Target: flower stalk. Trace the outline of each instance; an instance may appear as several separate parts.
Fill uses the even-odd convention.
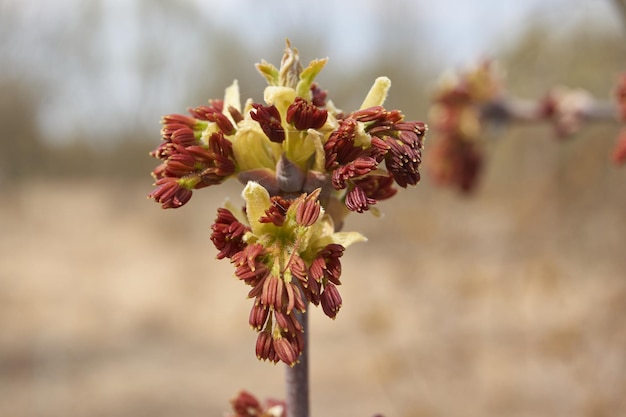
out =
[[[295,312],[298,321],[301,323],[303,329],[304,347],[302,354],[300,356],[299,361],[294,367],[286,367],[286,373],[285,377],[286,387],[286,405],[288,417],[309,417],[310,413],[309,383],[310,379],[309,371],[308,328],[308,312]]]

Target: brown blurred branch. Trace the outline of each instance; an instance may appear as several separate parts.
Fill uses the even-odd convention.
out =
[[[621,117],[626,119],[620,104],[595,99],[586,90],[555,87],[539,100],[524,100],[509,96],[499,92],[490,96],[478,93],[491,90],[476,88],[476,83],[473,89],[455,88],[444,91],[438,98],[431,110],[430,126],[438,138],[429,149],[429,173],[436,184],[455,187],[466,193],[472,191],[476,185],[485,160],[482,144],[484,142],[483,129],[488,125],[508,126],[514,123],[537,124],[546,122],[552,124],[556,135],[561,139],[573,136],[587,123],[619,123]],[[619,164],[626,160],[626,139],[621,139],[612,155],[612,160]],[[480,100],[471,100],[476,96]]]
[[[617,105],[612,102],[593,99],[591,96],[579,90],[573,90],[563,94],[549,94],[541,100],[534,101],[511,98],[498,98],[479,105],[480,120],[484,122],[497,124],[514,123],[530,123],[547,122],[553,124],[556,134],[560,137],[568,137],[576,133],[587,123],[617,123],[619,119],[619,113]]]
[[[563,118],[575,118],[581,120],[600,122],[618,122],[618,111],[616,106],[613,102],[597,100],[587,103],[581,103],[580,106],[565,110],[556,108],[555,110],[546,109],[546,102],[542,100],[536,101],[513,98],[501,98],[483,104],[480,108],[481,118],[485,121],[499,123],[522,122],[535,122],[543,120],[547,121],[552,120],[555,116]]]

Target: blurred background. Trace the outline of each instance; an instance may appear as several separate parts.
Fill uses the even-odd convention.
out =
[[[626,23],[617,0],[429,1],[371,0],[339,1],[61,0],[0,0],[0,415],[13,417],[134,416],[222,416],[240,388],[264,397],[284,397],[283,367],[257,362],[254,353],[255,334],[247,325],[250,304],[228,261],[217,262],[209,236],[216,209],[228,195],[236,200],[242,186],[234,182],[196,193],[190,205],[166,212],[145,197],[152,189],[149,171],[157,164],[147,153],[159,144],[159,117],[222,97],[224,89],[237,77],[243,96],[261,101],[264,81],[252,66],[263,58],[278,66],[286,37],[301,51],[302,60],[331,57],[318,80],[338,107],[349,110],[359,105],[375,77],[387,74],[393,83],[386,107],[402,109],[409,119],[427,120],[429,102],[439,75],[489,57],[501,62],[511,94],[536,99],[555,83],[585,88],[601,99],[608,99],[619,74],[626,71]],[[558,143],[550,125],[519,126],[493,133],[486,168],[478,189],[470,196],[435,187],[426,175],[419,185],[380,205],[385,217],[353,216],[344,229],[362,231],[370,241],[350,248],[343,257],[343,309],[334,323],[314,309],[311,319],[312,412],[314,416],[464,416],[624,416],[626,408],[626,169],[612,166],[607,159],[620,127],[615,123],[589,125],[568,142]]]

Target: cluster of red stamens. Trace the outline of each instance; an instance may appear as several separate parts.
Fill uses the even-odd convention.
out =
[[[306,312],[306,301],[322,306],[324,313],[331,318],[335,317],[341,306],[342,301],[336,286],[340,284],[341,266],[340,259],[344,250],[343,246],[331,243],[320,249],[311,260],[305,261],[299,252],[297,236],[284,238],[289,232],[276,232],[282,238],[272,237],[265,245],[258,243],[249,243],[245,237],[251,229],[236,219],[232,212],[224,208],[220,208],[212,230],[211,239],[219,251],[218,258],[229,258],[234,266],[236,277],[251,287],[247,297],[255,299],[249,318],[250,325],[259,333],[255,350],[259,359],[275,362],[282,361],[293,366],[304,349],[303,329],[294,311]],[[287,220],[287,210],[296,203],[294,220],[298,228],[308,228],[318,221],[321,212],[318,191],[291,201],[278,196],[271,197],[271,205],[260,219],[259,223],[270,223],[280,229]],[[289,252],[288,258],[282,261],[277,252]]]
[[[269,83],[264,95],[265,105],[248,100],[242,109],[237,82],[226,89],[224,100],[210,100],[209,104],[189,109],[188,115],[170,114],[162,118],[161,144],[150,154],[162,162],[152,171],[156,187],[149,196],[166,208],[179,208],[189,201],[194,190],[218,184],[233,176],[246,185],[244,190],[245,210],[240,214],[226,208],[219,208],[210,239],[218,250],[217,259],[228,258],[234,266],[236,277],[251,288],[247,295],[254,300],[248,322],[258,333],[256,352],[260,359],[295,365],[304,348],[303,327],[297,316],[310,304],[320,305],[327,316],[335,318],[342,305],[340,293],[341,258],[347,245],[365,240],[361,234],[338,232],[348,211],[361,213],[370,210],[371,206],[396,194],[395,184],[404,188],[419,183],[426,125],[422,122],[406,121],[401,111],[385,109],[382,105],[391,82],[385,77],[378,78],[364,100],[362,109],[349,113],[338,111],[313,80],[327,60],[314,60],[303,70],[297,51],[288,44],[279,69],[264,61],[256,67]]]
[[[483,163],[483,154],[480,142],[474,129],[468,129],[468,126],[478,126],[480,122],[478,113],[474,108],[474,99],[463,83],[459,86],[436,97],[435,104],[437,109],[436,116],[431,122],[437,136],[430,149],[428,165],[429,172],[435,183],[447,186],[453,186],[464,192],[471,192],[476,185]]]
[[[193,117],[175,114],[164,116],[162,120],[161,136],[164,141],[150,155],[164,161],[153,170],[152,174],[156,181],[156,188],[149,196],[166,208],[177,208],[188,202],[192,195],[192,190],[218,184],[234,173],[236,167],[231,142],[223,136],[231,133],[235,130],[229,119],[221,112],[223,103],[219,101],[214,101],[211,106],[203,106],[188,110]],[[203,129],[207,126],[207,122],[214,122],[220,129],[211,134],[206,143],[200,140]]]
[[[396,110],[388,111],[381,106],[376,106],[351,113],[339,120],[339,127],[331,133],[324,147],[326,159],[326,169],[331,173],[332,185],[337,190],[347,189],[345,200],[346,207],[352,211],[361,212],[368,210],[370,206],[380,200],[393,196],[396,191],[393,187],[394,182],[405,189],[409,185],[415,185],[420,179],[419,166],[421,162],[424,135],[426,130],[424,123],[404,121],[402,113]],[[357,142],[359,133],[359,123],[363,124],[365,133],[370,141],[369,146],[365,147]],[[387,171],[376,172],[383,161]]]

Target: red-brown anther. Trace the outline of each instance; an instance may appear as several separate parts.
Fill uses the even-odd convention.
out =
[[[242,251],[246,245],[243,240],[243,237],[246,232],[251,231],[249,227],[239,222],[230,211],[224,208],[219,208],[217,217],[212,227],[212,233],[210,239],[218,250],[217,259],[230,258],[236,253]]]
[[[234,173],[236,168],[233,151],[232,144],[229,140],[225,138],[222,132],[216,132],[209,137],[208,150],[212,155],[213,160],[209,167],[215,170],[203,171],[201,174],[203,181],[208,185],[217,184]]]
[[[176,177],[180,178],[192,174],[196,171],[196,161],[192,154],[185,148],[179,145],[174,145],[175,153],[169,156],[166,162],[165,171],[165,175],[169,177]]]
[[[310,89],[312,97],[312,102],[315,106],[320,107],[324,107],[326,104],[327,92],[323,90],[320,89],[316,83],[312,83]]]
[[[311,279],[313,282],[320,283],[324,276],[324,272],[326,268],[326,261],[324,257],[325,251],[327,249],[324,249],[318,253],[316,257],[311,263],[309,270],[309,281],[308,285],[311,286]]]
[[[235,129],[232,123],[228,118],[222,111],[223,107],[223,102],[219,109],[215,107],[209,106],[201,106],[194,108],[188,109],[189,113],[198,119],[216,123],[216,124],[220,131],[227,135],[235,134]]]
[[[305,296],[300,288],[302,288],[293,283],[289,284],[293,288],[294,300],[294,309],[297,310],[301,312],[305,312],[306,310]]]
[[[389,144],[384,140],[375,136],[371,137],[371,149],[370,147],[371,156],[379,162],[381,162],[384,158],[384,157],[390,149]]]
[[[198,189],[222,183],[225,177],[224,172],[215,166],[209,166],[208,168],[204,168],[198,175],[201,181],[193,189]]]
[[[209,106],[203,105],[204,106],[200,106],[193,108],[189,108],[187,109],[190,114],[195,118],[199,120],[208,120],[207,117],[208,114],[212,114],[215,110]]]
[[[249,292],[247,296],[249,298],[255,298],[255,303],[261,303],[261,297],[266,280],[269,275],[269,271],[265,269],[257,269],[252,273],[258,274],[245,281],[245,283],[253,287]],[[244,266],[240,266],[239,268],[244,268]],[[259,271],[264,272],[261,275]]]
[[[393,197],[397,193],[397,189],[393,187],[394,181],[393,177],[390,175],[387,176],[371,175],[361,179],[354,181],[354,185],[362,189],[367,197],[379,201]]]
[[[167,141],[160,143],[158,147],[149,153],[150,156],[158,159],[165,160],[174,152],[172,148],[172,142],[168,141]]]
[[[223,132],[214,132],[209,138],[208,142],[208,146],[211,151],[216,154],[224,157],[233,158],[234,154],[233,151],[232,142],[224,137]]]
[[[231,262],[236,266],[235,275],[248,284],[253,286],[265,279],[269,271],[267,267],[262,261],[262,260],[265,255],[265,250],[263,246],[255,243],[256,244],[246,245],[243,250],[232,255],[231,258]]]
[[[388,111],[388,112],[385,118],[387,122],[392,124],[397,127],[400,122],[404,119],[404,116],[400,110],[394,109],[395,110]]]
[[[231,159],[225,157],[219,156],[215,156],[213,163],[214,165],[216,178],[217,182],[210,182],[210,184],[208,185],[221,183],[226,177],[228,177],[234,173],[236,168],[235,162]],[[203,175],[204,171],[200,174]]]
[[[273,338],[272,340],[272,344],[269,357],[268,359],[270,362],[277,363],[280,361],[274,348],[273,342]]]
[[[189,146],[185,148],[185,153],[189,154],[196,162],[203,164],[210,164],[214,162],[215,156],[207,149],[201,146],[193,145],[194,146]]]
[[[191,128],[185,127],[178,129],[171,134],[170,139],[173,143],[179,144],[186,147],[198,144],[198,140],[196,139],[194,131]]]
[[[190,127],[184,124],[180,123],[171,123],[173,124],[168,124],[164,125],[161,129],[161,136],[163,140],[167,141],[171,141],[171,138],[173,134],[177,131],[181,129],[185,130],[189,130],[193,131]]]
[[[209,105],[218,112],[222,113],[224,109],[224,100],[220,99],[209,99]]]
[[[346,188],[346,181],[366,175],[377,168],[378,164],[374,158],[364,156],[366,157],[360,157],[334,170],[332,174],[332,183],[334,188],[338,190]]]
[[[300,282],[300,286],[293,282],[286,283],[287,298],[288,304],[286,310],[287,313],[291,312],[295,307],[296,310],[304,312],[306,309],[306,305],[303,298],[303,295],[310,300],[310,296],[308,293],[310,292],[309,283],[310,279],[308,275],[308,270],[302,258],[294,253],[290,258],[288,267],[293,277],[294,277]],[[317,288],[317,283],[314,282],[314,288]]]
[[[298,356],[303,353],[305,346],[304,333],[305,332],[302,331],[298,332],[294,335],[291,336],[293,337],[291,341],[291,342],[294,348],[298,354]]]
[[[176,124],[177,125],[181,124],[193,129],[196,127],[197,121],[195,118],[184,115],[178,114],[170,114],[162,117],[160,122],[164,125],[172,125]]]
[[[193,108],[189,108],[188,111],[191,115],[197,119],[201,120],[210,121],[214,121],[213,116],[216,113],[223,113],[223,100],[209,100],[209,106],[204,105]]]
[[[417,141],[418,139],[420,143],[420,147],[422,147],[423,136],[426,132],[426,126],[423,122],[415,121],[399,121],[394,124],[395,131],[404,132],[411,132],[418,136]],[[412,138],[410,142],[414,141]]]
[[[387,135],[393,131],[398,130],[397,126],[404,118],[403,114],[397,110],[393,110],[389,111],[385,110],[381,117],[371,123],[367,124],[365,129],[370,135],[382,137]]]
[[[363,119],[372,121],[365,129],[367,133],[371,135],[371,157],[378,161],[385,160],[386,168],[393,176],[398,185],[405,188],[409,185],[415,185],[420,180],[419,167],[421,160],[421,149],[423,145],[423,138],[426,128],[422,122],[403,121],[404,116],[397,110],[387,111],[381,108],[370,108],[352,114]]]
[[[393,126],[387,123],[377,124],[371,126],[366,129],[367,133],[374,137],[386,138],[393,134],[394,129]]]
[[[289,268],[293,276],[294,276],[306,287],[308,280],[308,273],[307,268],[305,263],[300,256],[294,253],[291,257],[289,263]]]
[[[350,117],[360,122],[365,123],[375,121],[382,121],[386,117],[387,111],[381,106],[374,106],[368,108],[356,111],[350,114]]]
[[[340,284],[340,277],[342,269],[340,259],[345,249],[342,245],[338,244],[328,244],[320,253],[324,258],[326,263],[325,274],[325,278],[339,286]]]
[[[287,315],[291,323],[289,329],[293,329],[292,333],[302,333],[304,332],[304,328],[298,318],[295,314],[289,314]],[[300,351],[302,350],[297,349]]]
[[[269,313],[269,308],[261,304],[257,298],[254,305],[251,310],[249,318],[249,323],[254,329],[258,331],[262,330],[267,320]]]
[[[340,286],[341,264],[340,259],[345,249],[341,244],[329,244],[321,250],[318,253],[309,268],[309,290],[313,287],[315,282],[316,283],[324,285],[329,281]],[[315,290],[314,294],[320,292]]]
[[[362,149],[354,146],[354,142],[356,135],[358,125],[356,120],[348,118],[340,121],[337,129],[331,133],[327,141],[324,146],[326,160],[325,165],[326,169],[330,171],[340,165],[353,161],[362,151]]]
[[[275,361],[272,359],[274,350],[273,347],[273,341],[270,329],[266,329],[258,333],[256,344],[256,355],[259,360],[268,360]]]
[[[259,219],[259,222],[264,223],[272,223],[279,227],[283,225],[285,220],[285,216],[288,209],[291,203],[283,198],[279,196],[272,196],[271,199],[271,206],[265,211],[265,215]]]
[[[390,145],[390,149],[385,158],[385,164],[388,170],[393,176],[398,185],[405,188],[409,185],[414,185],[418,183],[420,179],[419,166],[421,162],[421,150],[418,143],[408,144],[398,140],[390,139],[386,142]]]
[[[152,198],[157,202],[161,204],[162,208],[166,209],[171,208],[177,208],[182,206],[188,202],[192,195],[192,190],[180,186],[177,178],[171,177],[164,177],[157,180],[155,184],[158,187],[147,197]]]
[[[303,312],[306,308],[301,295],[299,287],[290,281],[289,283],[285,283],[285,288],[287,296],[287,305],[285,308],[285,312],[288,314],[295,308]]]
[[[287,315],[278,311],[274,311],[273,314],[276,322],[276,326],[280,328],[283,333],[289,333],[290,325],[290,323]]]
[[[231,135],[235,133],[236,129],[226,115],[222,113],[213,113],[211,121],[214,121],[220,130],[222,132],[226,135]]]
[[[327,119],[327,111],[319,108],[312,103],[300,97],[296,97],[293,103],[288,107],[286,117],[287,122],[294,125],[297,130],[318,129],[324,125]]]
[[[321,211],[321,207],[320,203],[318,199],[321,189],[318,188],[313,192],[305,197],[303,201],[299,204],[296,210],[296,223],[302,226],[308,227],[314,224],[318,219]]]
[[[232,150],[232,144],[219,132],[212,134],[207,148],[198,144],[182,143],[175,138],[178,131],[172,136],[173,141],[163,144],[153,152],[153,156],[166,157],[166,162],[162,167],[158,167],[158,171],[152,171],[156,178],[162,176],[182,178],[188,176],[193,175],[199,179],[192,187],[196,189],[220,183],[235,172],[236,167]]]
[[[273,142],[278,143],[282,143],[285,138],[285,133],[281,123],[281,119],[279,111],[274,105],[270,106],[262,106],[261,104],[253,103],[252,105],[255,110],[250,112],[250,115],[252,119],[258,122],[265,135]]]
[[[151,172],[152,177],[156,180],[157,180],[164,177],[165,175],[166,162],[163,162],[153,169]]]
[[[262,289],[266,279],[269,275],[269,270],[264,265],[260,264],[254,269],[249,268],[246,264],[236,266],[235,275],[247,284],[253,287],[248,294],[248,298],[255,298],[262,294]],[[231,263],[235,260],[241,252],[237,253],[231,257]]]
[[[265,216],[261,217],[259,220],[260,223],[272,223],[276,226],[279,227],[283,225],[285,220],[284,214],[275,206],[272,206],[265,211]]]
[[[233,106],[229,106],[227,110],[235,122],[237,124],[243,120],[244,118],[240,111],[234,107]]]
[[[303,327],[294,314],[288,314],[278,311],[274,311],[274,317],[276,321],[276,325],[281,329],[283,333],[289,333],[293,335],[298,332],[303,332]]]
[[[358,186],[354,186],[354,188],[347,193],[345,199],[345,204],[348,209],[355,212],[362,213],[369,210],[369,206],[377,203],[376,200],[367,196],[363,189]]]
[[[251,245],[246,246],[244,252],[245,260],[249,268],[253,270],[259,265],[259,258],[265,255],[265,248],[261,245],[256,243]]]
[[[283,362],[287,364],[292,367],[296,364],[299,354],[291,343],[284,337],[278,337],[273,340],[273,346],[276,353],[279,359]]]
[[[324,286],[324,289],[320,296],[322,309],[327,316],[333,319],[335,318],[342,305],[342,299],[336,286],[332,283],[328,283],[328,284]]]
[[[283,307],[284,281],[280,278],[273,275],[269,275],[265,280],[262,291],[261,298],[261,302],[263,305],[271,307],[276,310],[281,311]]]
[[[319,305],[320,289],[320,285],[319,280],[316,280],[312,275],[308,277],[307,285],[302,287],[305,296],[308,301],[315,305]],[[323,264],[324,260],[320,258],[315,260],[314,263],[317,262],[317,264]],[[322,273],[319,277],[323,276],[323,271]]]

